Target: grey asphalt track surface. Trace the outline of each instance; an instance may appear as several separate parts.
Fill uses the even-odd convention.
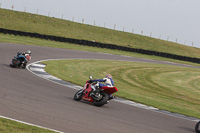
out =
[[[113,101],[102,107],[96,107],[91,104],[83,102],[78,102],[73,100],[73,97],[76,92],[76,90],[57,84],[41,78],[24,69],[13,68],[9,67],[9,64],[14,55],[19,51],[32,50],[32,58],[31,62],[48,59],[61,59],[74,58],[97,59],[107,59],[122,60],[142,62],[172,64],[166,62],[149,60],[115,55],[110,55],[99,53],[53,48],[15,44],[0,43],[0,115],[26,122],[68,133],[109,133],[194,133],[194,127],[196,122],[189,120],[171,116],[143,109],[136,107]],[[174,65],[184,66],[185,65],[173,64]]]

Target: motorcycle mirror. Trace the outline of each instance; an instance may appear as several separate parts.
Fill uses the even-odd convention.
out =
[[[88,78],[92,79],[94,77],[91,76]]]

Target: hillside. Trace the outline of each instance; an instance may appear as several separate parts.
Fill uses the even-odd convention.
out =
[[[199,58],[200,54],[200,49],[179,44],[162,40],[130,33],[119,31],[112,30],[110,29],[83,24],[55,18],[32,14],[28,13],[21,12],[8,10],[4,9],[0,9],[0,28],[4,28],[8,29],[24,31],[57,36],[66,37],[70,38],[81,39],[93,41],[94,40],[98,42],[113,44],[130,47],[156,51],[161,52],[171,53],[173,54]]]

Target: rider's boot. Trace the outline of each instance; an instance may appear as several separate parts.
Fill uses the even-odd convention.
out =
[[[26,68],[26,64],[22,64],[24,65],[21,67],[25,69]]]
[[[109,97],[109,100],[114,99],[116,97],[111,94]]]

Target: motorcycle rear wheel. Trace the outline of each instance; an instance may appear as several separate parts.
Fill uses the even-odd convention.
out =
[[[83,94],[83,90],[79,90],[74,96],[74,100],[79,101],[81,100]]]
[[[104,105],[105,104],[106,104],[109,99],[109,95],[107,93],[103,92],[100,94],[103,96],[101,100],[94,100],[94,105],[99,107]]]
[[[196,124],[195,129],[196,133],[200,133],[200,121]]]

